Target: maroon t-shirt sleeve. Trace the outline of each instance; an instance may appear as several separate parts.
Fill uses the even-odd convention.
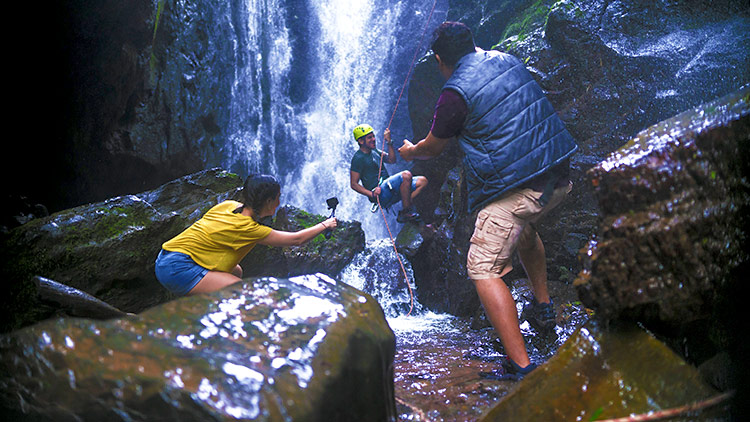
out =
[[[431,131],[433,135],[439,138],[450,138],[459,135],[462,129],[468,112],[468,108],[465,102],[458,92],[452,89],[444,89],[441,94],[436,104]]]

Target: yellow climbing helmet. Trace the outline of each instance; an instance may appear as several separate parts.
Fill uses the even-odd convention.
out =
[[[369,125],[365,124],[360,124],[353,129],[353,133],[355,141],[362,137],[371,133],[375,130]]]

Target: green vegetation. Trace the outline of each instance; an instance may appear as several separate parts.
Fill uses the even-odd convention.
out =
[[[153,46],[154,46],[159,22],[161,14],[162,13],[165,1],[163,0],[159,0],[156,13],[154,25],[154,29],[152,37],[152,49],[149,64],[151,72],[153,73],[155,68],[155,63],[156,59],[153,50]]]
[[[517,36],[516,40],[511,44],[511,48],[520,42],[524,41],[535,28],[546,25],[546,20],[550,10],[556,5],[554,0],[536,0],[522,12],[512,21],[507,25],[499,43],[491,48],[496,49],[509,37]]]

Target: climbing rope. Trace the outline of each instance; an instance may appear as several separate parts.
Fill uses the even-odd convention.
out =
[[[725,393],[715,396],[705,400],[678,407],[674,408],[651,412],[644,414],[636,415],[632,415],[625,417],[613,419],[597,420],[599,422],[634,422],[653,421],[670,418],[690,412],[707,408],[724,402],[733,397],[735,391],[730,391]]]
[[[386,130],[389,130],[403,95],[404,91],[409,79],[411,73],[416,62],[417,56],[421,48],[422,42],[427,30],[436,6],[437,0],[435,0],[430,11],[418,44],[402,87]],[[376,199],[388,232],[391,242],[400,265],[407,285],[410,297],[410,308],[407,316],[411,315],[414,305],[414,298],[409,278],[406,271],[402,260],[398,252],[395,241],[387,221],[385,213],[380,203],[379,194]],[[380,180],[383,166],[383,154],[381,154],[380,159],[378,175],[378,180]],[[382,150],[385,151],[385,139],[383,139]]]

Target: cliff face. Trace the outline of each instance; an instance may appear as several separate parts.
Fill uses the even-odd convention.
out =
[[[41,104],[47,111],[37,129],[14,141],[11,150],[14,156],[31,157],[52,179],[33,178],[14,184],[11,192],[30,196],[54,211],[123,194],[150,189],[175,178],[218,164],[230,122],[235,69],[255,53],[247,44],[248,11],[237,5],[217,1],[194,4],[137,0],[126,3],[108,0],[93,3],[76,0],[62,3],[44,12],[40,30],[49,41],[41,51],[26,52],[32,67],[24,77],[29,78],[33,96],[26,93],[22,97],[36,110]],[[157,3],[164,4],[157,17]]]
[[[245,5],[214,1],[193,3],[139,0],[124,3],[110,0],[94,3],[72,0],[38,11],[35,28],[45,43],[13,45],[20,83],[13,85],[19,116],[38,123],[23,126],[25,132],[11,139],[8,151],[12,157],[29,157],[32,166],[53,179],[35,178],[13,181],[10,193],[29,195],[54,211],[122,194],[143,191],[189,173],[221,164],[232,134],[251,130],[263,120],[263,105],[254,110],[233,110],[232,99],[240,95],[262,105],[272,94],[257,79],[274,64],[268,62],[272,28]],[[749,14],[746,2],[728,0],[687,4],[661,3],[645,7],[634,2],[525,1],[483,0],[468,6],[464,2],[450,1],[447,19],[462,20],[474,28],[479,46],[502,48],[520,57],[529,66],[584,149],[577,166],[589,168],[639,130],[690,107],[731,92],[750,79],[748,61]],[[304,80],[310,66],[305,40],[313,24],[304,19],[305,10],[295,4],[286,10],[290,41],[295,51],[291,84],[295,86],[293,102],[306,97]],[[424,133],[436,95],[419,93],[427,82],[435,91],[441,84],[432,73],[431,59],[416,67],[408,100],[416,138]],[[289,154],[287,142],[268,138],[278,154]],[[4,169],[6,178],[18,179],[14,169]],[[21,9],[13,14],[26,17]]]
[[[582,267],[577,255],[597,228],[601,213],[586,172],[643,129],[683,111],[735,91],[750,81],[750,48],[750,7],[743,2],[729,1],[684,4],[666,3],[644,5],[626,1],[530,1],[514,5],[504,1],[484,1],[472,9],[453,1],[447,18],[465,21],[477,35],[477,44],[484,49],[494,48],[511,53],[524,61],[581,147],[571,162],[574,187],[568,199],[537,227],[545,243],[550,278],[571,282]],[[415,276],[419,284],[419,268],[426,268],[424,285],[464,285],[466,244],[471,234],[464,226],[475,219],[468,215],[459,174],[461,153],[456,144],[439,157],[415,164],[413,173],[426,175],[431,183],[421,197],[420,210],[439,229],[434,243],[426,243],[423,256],[414,258]],[[427,56],[416,66],[409,90],[409,109],[415,139],[421,139],[429,130],[434,106],[444,81],[437,71],[434,58]],[[445,310],[468,306],[465,293],[448,290],[441,295],[437,289],[423,295],[440,295],[429,300]],[[491,41],[492,25],[501,16],[506,25],[494,29],[495,41]],[[507,278],[525,277],[524,271],[514,270]]]

